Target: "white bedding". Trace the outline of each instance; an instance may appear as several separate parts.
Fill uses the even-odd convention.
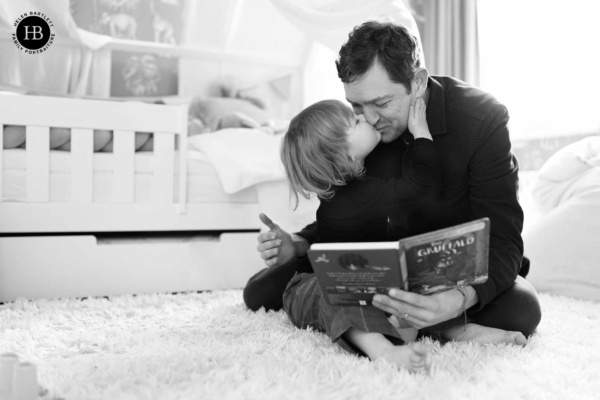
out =
[[[297,231],[315,220],[315,216],[319,203],[318,198],[305,199],[301,198],[297,208],[293,210],[290,203],[289,189],[285,179],[284,169],[279,157],[282,135],[269,133],[260,129],[232,128],[189,137],[188,141],[191,156],[205,156],[215,169],[225,192],[232,194],[247,190],[252,187],[256,188],[260,210],[268,215],[285,229],[291,232]]]
[[[225,193],[234,193],[238,191],[263,182],[284,180],[284,169],[279,157],[282,134],[275,135],[260,129],[236,128],[231,128],[188,137],[188,145],[190,149],[200,152],[207,158],[214,167],[221,181]]]

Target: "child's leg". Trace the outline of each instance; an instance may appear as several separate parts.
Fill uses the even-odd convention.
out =
[[[527,344],[527,338],[520,332],[503,330],[495,328],[487,327],[473,323],[468,323],[465,325],[460,325],[449,328],[442,332],[442,336],[447,340],[462,341],[469,341],[479,343],[502,344],[513,344],[523,346]]]
[[[405,368],[411,372],[417,372],[425,370],[428,366],[429,350],[428,346],[422,343],[413,343],[405,345],[396,346],[386,338],[383,334],[372,332],[366,332],[355,328],[351,328],[342,335],[346,340],[361,350],[373,361],[381,358]]]
[[[408,345],[396,346],[390,341],[394,339],[405,340],[393,326],[384,312],[374,307],[344,306],[332,306],[327,303],[322,295],[321,289],[314,274],[298,274],[293,277],[288,284],[283,297],[284,308],[292,323],[299,328],[305,329],[309,327],[318,331],[326,333],[333,341],[349,352],[356,353],[369,356],[372,360],[383,358],[405,367],[410,371],[422,370],[427,368],[429,347],[422,343],[412,343]]]

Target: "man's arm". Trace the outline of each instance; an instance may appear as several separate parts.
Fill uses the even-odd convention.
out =
[[[469,177],[471,212],[474,219],[482,217],[490,217],[489,277],[485,283],[474,286],[479,300],[477,309],[480,309],[513,285],[519,271],[523,255],[523,242],[521,234],[523,226],[524,215],[518,200],[518,162],[512,153],[507,125],[508,121],[508,113],[504,106],[498,104],[484,121],[477,137],[473,138],[474,153],[471,160]]]

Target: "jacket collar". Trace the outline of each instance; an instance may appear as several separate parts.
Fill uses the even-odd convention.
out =
[[[429,97],[427,105],[427,121],[430,132],[432,136],[443,134],[447,134],[445,115],[445,94],[444,87],[436,80],[431,75],[428,79],[428,83]]]
[[[430,76],[428,79],[428,86],[429,96],[427,104],[426,116],[429,129],[432,136],[447,134],[445,115],[445,96],[444,87],[436,80]],[[398,142],[399,145],[402,141],[407,144],[411,143],[415,140],[408,130],[399,137],[403,140]]]

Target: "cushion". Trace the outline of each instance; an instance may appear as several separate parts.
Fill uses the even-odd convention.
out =
[[[523,231],[525,254],[531,259],[531,269],[527,278],[538,291],[600,302],[600,248],[598,240],[600,236],[600,137],[594,135],[565,147],[548,159],[533,182],[532,193],[535,202],[541,212],[540,217]]]
[[[242,127],[248,124],[257,126],[266,125],[275,117],[272,113],[259,107],[249,100],[238,98],[208,97],[205,98],[197,97],[192,100],[189,110],[189,115],[190,119],[197,119],[212,131],[219,129],[230,127]]]

